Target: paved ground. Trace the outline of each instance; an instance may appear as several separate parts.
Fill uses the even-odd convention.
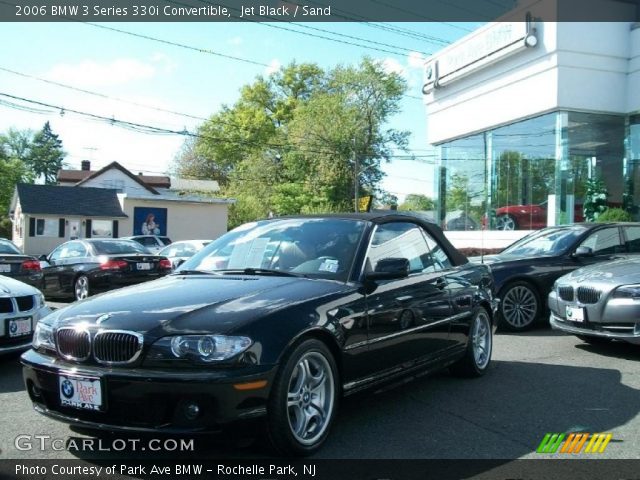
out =
[[[534,452],[546,432],[613,432],[613,440],[601,458],[625,458],[640,459],[640,348],[622,343],[601,347],[588,346],[576,339],[544,329],[521,335],[498,334],[495,338],[494,359],[490,372],[482,379],[466,380],[451,377],[445,373],[421,379],[381,392],[364,394],[344,400],[329,440],[316,458],[344,458],[367,459],[394,458],[441,459],[456,458],[495,459],[542,458]],[[123,453],[56,451],[49,446],[43,451],[21,451],[16,448],[14,439],[20,435],[46,435],[66,441],[82,439],[84,435],[34,412],[23,388],[18,357],[0,358],[0,450],[3,458],[122,458]],[[268,455],[259,444],[240,449],[232,447],[225,438],[195,438],[196,453],[187,458],[247,458]],[[129,458],[162,458],[162,455],[138,451]]]

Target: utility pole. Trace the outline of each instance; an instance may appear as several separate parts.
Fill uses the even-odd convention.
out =
[[[355,212],[357,213],[359,210],[359,168],[358,159],[355,146],[356,142],[354,137],[353,142],[354,146],[353,147],[353,151],[354,173],[354,194]]]

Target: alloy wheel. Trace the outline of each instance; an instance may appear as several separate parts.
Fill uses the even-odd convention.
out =
[[[82,275],[76,279],[75,286],[75,296],[77,300],[81,300],[87,298],[89,295],[89,281],[86,276]]]
[[[534,292],[527,286],[520,284],[512,287],[507,290],[502,301],[502,315],[504,320],[511,329],[518,330],[522,330],[532,325],[536,318],[538,313],[538,301]]]
[[[499,230],[507,230],[509,231],[518,229],[515,220],[509,215],[504,214],[498,217],[496,221],[496,228]]]
[[[300,358],[290,377],[287,396],[287,410],[289,425],[291,432],[298,442],[304,445],[311,445],[321,437],[328,426],[334,409],[335,386],[332,370],[326,358],[319,352],[312,351],[305,354]]]
[[[477,315],[473,333],[472,334],[472,345],[475,362],[478,369],[485,369],[491,359],[492,339],[492,334],[488,315],[483,311]]]

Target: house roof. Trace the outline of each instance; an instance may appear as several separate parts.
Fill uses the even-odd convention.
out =
[[[159,176],[135,175],[117,162],[114,161],[106,166],[99,170],[59,170],[57,174],[57,181],[60,182],[80,184],[90,179],[98,176],[109,169],[115,168],[121,171],[141,185],[145,188],[153,192],[154,187],[161,188],[169,188],[171,185],[171,179],[167,176]]]
[[[22,211],[27,214],[36,214],[93,217],[127,217],[127,215],[123,212],[117,196],[117,190],[101,188],[80,188],[50,185],[18,184],[16,188]]]

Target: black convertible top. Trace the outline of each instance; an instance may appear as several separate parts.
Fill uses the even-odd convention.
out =
[[[418,215],[408,212],[386,211],[381,212],[353,213],[332,213],[324,214],[294,215],[279,217],[275,217],[274,220],[285,218],[338,218],[362,220],[378,224],[381,224],[394,221],[409,221],[418,224],[424,228],[442,247],[454,266],[458,266],[468,263],[468,259],[456,249],[446,237],[440,227]]]

